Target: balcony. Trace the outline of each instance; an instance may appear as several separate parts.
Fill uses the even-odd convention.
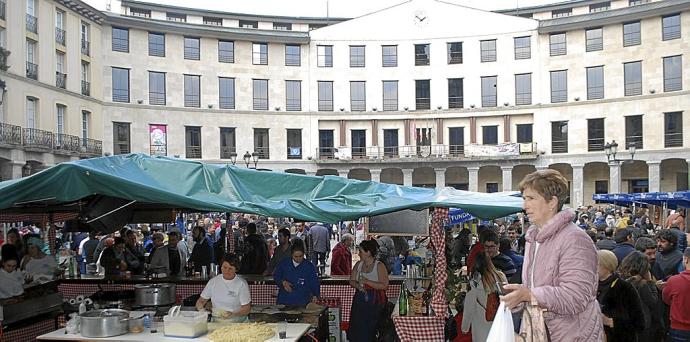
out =
[[[22,127],[4,123],[0,123],[0,145],[22,145]]]
[[[287,147],[287,159],[302,159],[302,147]]]
[[[221,146],[220,157],[222,159],[231,159],[231,154],[236,152],[236,147],[232,146]],[[237,157],[236,153],[234,157]]]
[[[361,162],[365,160],[399,160],[412,159],[417,160],[426,158],[452,160],[473,159],[494,159],[519,158],[536,158],[537,152],[536,143],[504,143],[496,145],[482,145],[478,144],[462,145],[443,145],[439,144],[429,145],[388,146],[384,147],[377,146],[361,147],[342,147],[338,148],[328,147],[317,148],[315,158],[324,161],[337,159],[343,161],[351,160]]]
[[[87,138],[83,138],[81,147],[80,151],[81,155],[92,156],[98,156],[102,155],[102,142],[99,140],[91,139]]]
[[[36,80],[37,80],[38,76],[38,65],[30,62],[26,62],[26,77]]]
[[[90,82],[81,80],[81,94],[86,96],[90,96]]]
[[[90,56],[90,42],[85,40],[82,40],[81,43],[81,51],[82,55],[89,56]]]
[[[55,134],[54,150],[58,153],[66,153],[70,154],[75,153],[81,153],[81,139],[77,136],[59,133]]]
[[[258,155],[259,159],[269,159],[270,157],[269,152],[269,148],[267,147],[255,147],[254,150]]]
[[[6,20],[6,5],[5,1],[0,1],[0,19],[2,20]]]
[[[202,156],[201,146],[194,146],[188,145],[187,144],[186,149],[185,157],[189,159],[200,159]]]
[[[29,149],[44,150],[52,150],[53,148],[54,136],[52,132],[38,129],[30,128],[24,128],[23,130],[22,139],[24,147]]]
[[[66,79],[67,75],[63,73],[59,72],[56,72],[56,85],[57,87],[65,89],[66,85]]]
[[[683,133],[681,132],[668,132],[664,134],[664,146],[667,147],[682,147],[683,145]]]
[[[26,30],[30,32],[38,34],[37,33],[37,27],[38,23],[37,18],[29,14],[26,14]]]
[[[57,28],[55,30],[55,37],[56,43],[57,43],[64,46],[66,45],[65,42],[66,33],[63,29]]]

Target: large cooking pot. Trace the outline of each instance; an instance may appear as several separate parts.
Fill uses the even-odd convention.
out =
[[[107,337],[116,336],[128,333],[129,329],[129,320],[130,315],[128,311],[119,309],[105,309],[103,310],[94,310],[88,311],[79,315],[80,319],[80,332],[83,337]]]
[[[135,285],[135,305],[142,306],[160,306],[174,304],[176,299],[176,285],[172,283],[165,283],[161,284],[139,284]]]

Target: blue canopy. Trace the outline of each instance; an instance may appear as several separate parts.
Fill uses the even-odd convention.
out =
[[[634,194],[635,196],[635,201],[636,201],[653,205],[663,206],[665,204],[668,208],[672,209],[676,209],[679,207],[683,207],[690,208],[690,191],[678,191],[676,192],[655,192]]]
[[[628,206],[633,204],[633,202],[637,202],[634,199],[634,194],[620,193],[622,194],[594,194],[593,199],[597,203],[608,203],[620,206]]]

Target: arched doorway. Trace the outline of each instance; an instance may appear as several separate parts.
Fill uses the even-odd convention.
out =
[[[478,172],[478,192],[485,192],[489,193],[502,191],[502,171],[499,166],[493,165],[481,166]]]
[[[433,168],[427,167],[418,168],[414,169],[412,177],[412,185],[417,187],[436,188],[436,183],[435,172]]]
[[[382,170],[380,176],[380,182],[383,183],[392,184],[403,185],[404,182],[402,170],[397,168],[387,168]]]
[[[535,165],[517,165],[513,167],[512,174],[512,191],[520,191],[518,186],[524,177],[531,173],[536,171]]]
[[[358,168],[356,169],[351,169],[348,175],[349,180],[350,179],[354,179],[366,181],[371,180],[371,175],[369,171],[370,170]]]
[[[660,191],[664,192],[671,191],[688,190],[688,162],[684,159],[673,158],[663,160],[660,165]]]
[[[452,187],[459,190],[469,190],[469,173],[466,167],[461,167],[457,166],[447,168],[445,172],[446,186]]]
[[[583,205],[595,204],[592,198],[594,194],[609,193],[610,173],[608,164],[603,162],[591,162],[585,164],[583,168]]]

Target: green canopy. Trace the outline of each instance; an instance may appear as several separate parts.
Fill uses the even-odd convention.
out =
[[[154,157],[142,154],[129,154],[88,159],[60,164],[28,177],[0,183],[0,212],[17,213],[28,210],[39,211],[57,211],[82,210],[86,198],[110,198],[123,199],[112,209],[126,205],[201,211],[240,212],[276,217],[291,217],[302,220],[334,223],[341,220],[350,220],[408,209],[418,210],[430,207],[447,207],[460,208],[475,216],[487,219],[506,216],[521,210],[522,198],[505,193],[491,194],[462,191],[449,188],[438,190],[347,179],[335,176],[320,177],[268,171],[261,171],[222,164],[209,164],[197,161],[163,157]]]

